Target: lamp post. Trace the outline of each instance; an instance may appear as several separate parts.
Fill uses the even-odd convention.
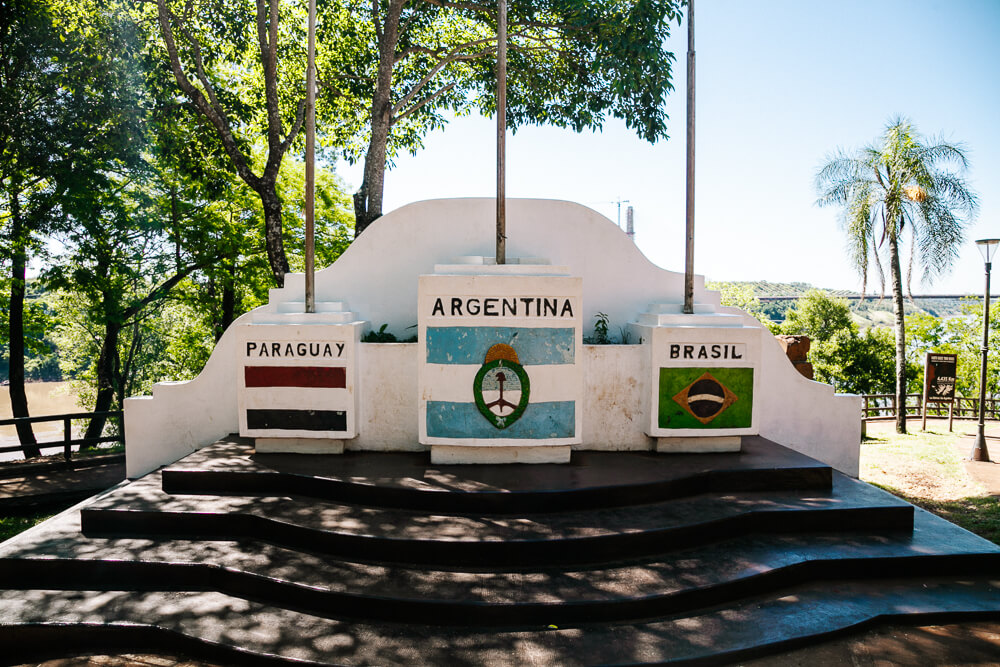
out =
[[[976,438],[970,458],[975,461],[990,461],[985,435],[985,410],[989,329],[990,283],[991,261],[1000,243],[1000,239],[983,239],[975,241],[985,261],[985,282],[984,305],[983,334],[978,421]]]

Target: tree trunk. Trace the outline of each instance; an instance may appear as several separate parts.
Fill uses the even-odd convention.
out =
[[[893,299],[893,309],[895,322],[896,360],[896,432],[902,434],[907,433],[906,414],[906,400],[907,390],[904,306],[901,275],[900,259],[898,253],[897,239],[891,235],[889,242],[891,285]]]
[[[392,123],[392,105],[391,98],[393,70],[399,36],[399,23],[403,2],[395,1],[389,4],[384,18],[382,30],[378,35],[379,45],[379,65],[370,113],[371,119],[371,137],[365,157],[364,174],[361,186],[354,196],[356,239],[368,226],[382,215],[382,209],[387,143]]]
[[[390,122],[389,115],[391,108],[387,98],[382,105],[382,109],[377,111],[373,107],[372,135],[365,158],[365,165],[362,185],[354,196],[355,216],[355,239],[359,236],[367,227],[382,215],[382,209],[387,142]]]
[[[285,274],[290,271],[283,244],[282,231],[282,204],[276,190],[276,184],[272,181],[262,183],[258,193],[262,201],[264,212],[266,250],[273,276],[278,287],[283,287]]]
[[[97,364],[97,392],[94,409],[96,413],[110,410],[115,393],[114,381],[118,373],[118,342],[120,330],[120,323],[109,321],[105,325],[105,335]],[[96,416],[91,419],[84,437],[89,439],[101,437],[106,421],[106,416]],[[81,445],[81,449],[93,447],[94,444]]]
[[[17,192],[11,192],[12,277],[9,304],[9,394],[13,418],[25,418],[30,416],[27,404],[25,382],[24,307],[27,254],[27,234],[24,229]],[[25,458],[37,457],[41,454],[30,423],[17,423],[16,429]]]

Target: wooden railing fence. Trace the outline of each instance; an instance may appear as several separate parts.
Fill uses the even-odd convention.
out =
[[[953,414],[949,415],[951,408],[950,404],[933,401],[927,403],[927,417],[950,417],[962,420],[978,420],[979,398],[956,397],[953,408]],[[896,396],[891,394],[863,395],[862,420],[867,421],[896,419]],[[906,398],[906,412],[908,417],[924,417],[922,401],[922,394],[908,394]],[[1000,420],[1000,400],[989,397],[986,401],[986,419]]]
[[[87,412],[20,418],[13,418],[0,420],[0,426],[8,426],[23,423],[31,424],[58,421],[63,421],[63,438],[59,440],[36,443],[39,450],[54,449],[59,448],[63,450],[64,459],[69,462],[72,458],[72,447],[76,445],[85,446],[108,442],[119,442],[124,445],[124,435],[123,412],[119,411]],[[72,431],[72,421],[85,419],[89,420],[95,417],[102,417],[119,420],[118,435],[105,436],[90,438],[73,438]],[[0,453],[18,452],[23,451],[21,445],[0,447]]]

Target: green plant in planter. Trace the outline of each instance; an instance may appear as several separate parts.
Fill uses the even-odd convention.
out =
[[[369,343],[384,343],[397,342],[397,337],[393,334],[386,331],[387,323],[383,323],[377,331],[370,331],[362,337],[362,342]]]
[[[386,331],[387,324],[383,323],[377,331],[370,331],[362,337],[361,342],[368,343],[392,343],[396,342],[411,343],[417,342],[417,336],[415,335],[401,341],[392,333]],[[414,328],[416,325],[407,328]]]

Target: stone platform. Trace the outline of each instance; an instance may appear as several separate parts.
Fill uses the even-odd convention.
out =
[[[742,453],[663,456],[651,453],[574,452],[568,465],[433,466],[427,454],[351,453],[335,457],[255,453],[249,441],[230,437],[133,482],[117,486],[0,546],[0,650],[8,663],[107,651],[162,651],[239,664],[660,664],[718,664],[784,650],[883,623],[926,624],[1000,618],[1000,548],[873,487],[760,437],[746,437]]]

